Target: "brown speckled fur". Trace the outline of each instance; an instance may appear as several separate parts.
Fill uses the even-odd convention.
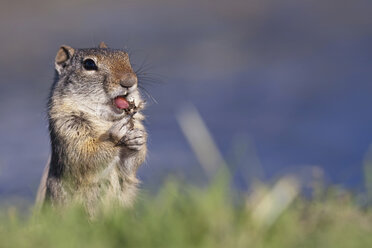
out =
[[[123,110],[119,110],[114,106],[113,101],[116,96],[125,95],[127,99],[135,103],[137,111],[145,107],[137,88],[137,80],[130,64],[128,54],[121,50],[109,49],[101,44],[101,48],[77,49],[62,45],[56,56],[56,78],[51,93],[48,106],[49,127],[52,151],[48,174],[44,183],[40,188],[45,190],[38,197],[42,202],[49,201],[54,206],[65,206],[75,202],[81,202],[90,214],[94,214],[98,206],[109,205],[114,202],[127,206],[132,204],[136,192],[138,181],[136,177],[136,172],[139,166],[144,162],[146,154],[146,141],[147,135],[142,122],[144,117],[140,112],[130,115]],[[97,65],[98,70],[85,70],[82,64],[85,59],[93,59]],[[135,79],[135,84],[129,88],[121,85],[129,76]]]

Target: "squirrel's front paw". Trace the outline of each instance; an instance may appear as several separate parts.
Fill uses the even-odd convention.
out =
[[[125,136],[121,139],[120,143],[125,145],[128,149],[135,150],[139,150],[146,144],[147,138],[147,134],[144,130],[136,129],[131,129],[130,131],[129,129]]]
[[[129,125],[130,117],[124,117],[123,119],[115,123],[111,128],[109,132],[109,135],[113,143],[120,146],[121,141],[126,135],[129,129]]]

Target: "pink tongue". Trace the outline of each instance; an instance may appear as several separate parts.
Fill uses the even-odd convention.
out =
[[[120,96],[118,98],[117,96],[114,100],[114,102],[117,108],[121,109],[125,109],[129,108],[129,103],[124,97]]]

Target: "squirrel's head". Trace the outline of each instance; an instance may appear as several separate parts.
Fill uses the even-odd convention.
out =
[[[142,102],[137,88],[138,82],[137,77],[130,63],[128,54],[122,50],[108,48],[102,41],[98,48],[79,49],[75,49],[69,46],[61,46],[57,53],[55,60],[55,67],[57,75],[57,82],[54,90],[59,90],[59,94],[78,105],[77,107],[86,112],[95,112],[94,114],[102,116],[111,115],[111,118],[122,117],[125,113],[126,103],[129,107],[129,102],[138,106]]]

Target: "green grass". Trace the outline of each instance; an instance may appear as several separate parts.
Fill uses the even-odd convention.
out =
[[[48,210],[42,214],[25,218],[18,215],[14,210],[2,211],[0,230],[0,247],[148,247],[255,247],[328,247],[372,247],[372,214],[371,209],[367,208],[362,209],[355,204],[352,195],[344,192],[340,193],[336,190],[331,190],[327,193],[319,194],[312,200],[296,197],[273,222],[268,225],[261,224],[254,215],[260,197],[254,198],[248,195],[237,194],[229,190],[226,183],[215,183],[207,189],[181,185],[172,181],[167,183],[159,193],[154,196],[141,195],[134,208],[125,210],[118,208],[114,208],[98,215],[90,221],[79,206],[60,212]]]

